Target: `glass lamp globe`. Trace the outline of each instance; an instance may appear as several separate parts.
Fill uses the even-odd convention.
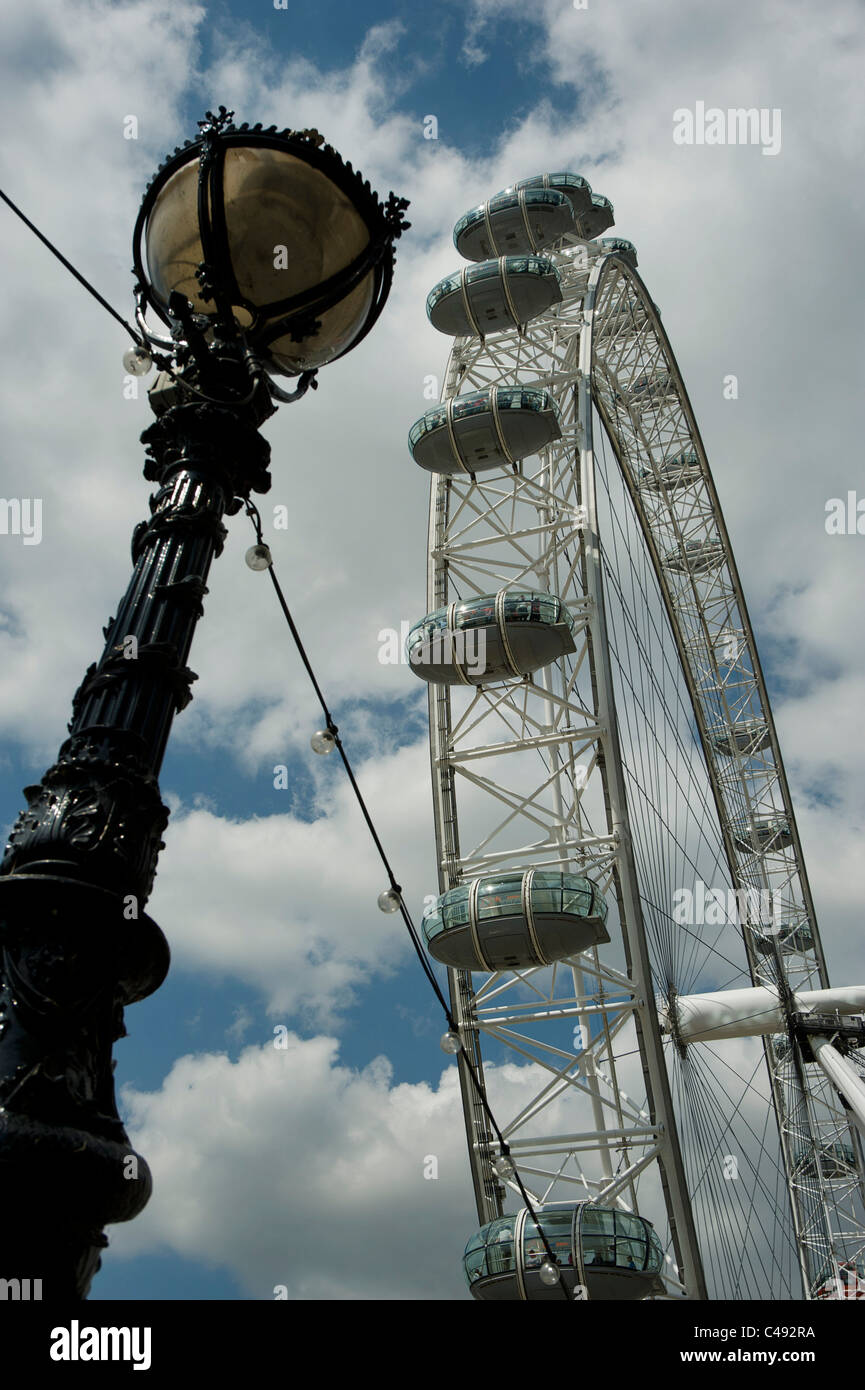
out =
[[[392,913],[398,911],[401,899],[399,894],[394,890],[389,888],[381,893],[378,897],[378,905],[381,911],[385,913]]]
[[[226,150],[223,177],[223,193],[229,252],[238,293],[231,295],[233,314],[243,328],[249,328],[255,320],[254,310],[311,291],[352,262],[369,244],[369,230],[349,200],[325,175],[293,155],[276,150],[238,147]],[[204,259],[197,209],[198,161],[193,160],[173,174],[155,200],[145,231],[147,264],[154,293],[166,307],[172,290],[184,294],[198,314],[211,315],[215,307],[204,300],[194,270]],[[372,305],[375,275],[371,270],[341,303],[321,314],[321,327],[309,341],[294,344],[287,334],[269,343],[269,353],[276,365],[289,374],[320,367],[344,350],[359,332]]]
[[[440,1041],[441,1050],[449,1055],[455,1055],[460,1051],[461,1045],[459,1034],[452,1030],[448,1030],[442,1037]]]
[[[502,1154],[494,1161],[493,1166],[495,1173],[503,1180],[508,1180],[515,1174],[515,1164],[509,1155]]]
[[[539,1278],[544,1285],[551,1287],[559,1282],[559,1272],[556,1266],[549,1259],[545,1259],[541,1265],[539,1271]]]
[[[387,298],[392,274],[393,240],[401,234],[403,200],[391,197],[386,206],[316,131],[277,131],[233,125],[223,108],[219,116],[200,123],[203,134],[166,161],[147,192],[135,231],[135,272],[149,304],[167,323],[171,293],[178,293],[191,303],[193,313],[240,330],[271,372],[294,375],[317,369],[347,351],[371,326]]]

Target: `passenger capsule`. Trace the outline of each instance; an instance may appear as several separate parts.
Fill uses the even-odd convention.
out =
[[[638,265],[636,247],[632,242],[623,238],[601,238],[600,245],[607,254],[616,254],[628,263],[632,268],[636,269]]]
[[[757,951],[766,956],[775,956],[775,940],[784,955],[805,953],[814,949],[814,939],[809,922],[805,921],[799,924],[780,924],[773,936],[755,932],[755,944]]]
[[[568,233],[576,230],[572,205],[567,197],[551,188],[507,189],[467,213],[455,224],[454,243],[459,253],[469,260],[482,261],[495,257],[533,253],[555,245]]]
[[[468,1242],[463,1258],[465,1273],[472,1296],[479,1301],[563,1300],[563,1286],[572,1300],[576,1285],[582,1285],[592,1301],[632,1301],[665,1291],[659,1276],[664,1262],[663,1247],[650,1222],[641,1216],[587,1202],[537,1212],[537,1225],[526,1209],[484,1225]],[[541,1237],[542,1233],[552,1251],[561,1280],[548,1286],[540,1275],[541,1266],[549,1259]]]
[[[577,232],[581,238],[588,240],[598,237],[603,232],[609,229],[614,223],[614,210],[611,201],[606,197],[592,193],[591,198],[591,206],[577,218]]]
[[[751,719],[729,728],[718,728],[711,733],[710,740],[713,748],[721,754],[731,756],[737,753],[752,757],[770,745],[771,737],[767,724],[762,719]]]
[[[839,1141],[820,1148],[820,1166],[824,1178],[829,1180],[848,1179],[855,1178],[857,1173],[856,1156],[851,1145]],[[815,1177],[819,1174],[813,1151],[802,1148],[797,1152],[795,1161],[798,1169],[806,1175]]]
[[[455,397],[427,411],[412,427],[409,433],[409,448],[416,463],[429,471],[447,475],[470,474],[498,467],[506,467],[541,450],[561,437],[563,429],[560,413],[550,392],[544,388],[493,386],[486,389]]]
[[[525,324],[562,299],[558,273],[552,261],[541,256],[510,256],[467,266],[439,282],[427,297],[427,315],[434,328],[452,336],[480,336]]]
[[[679,573],[701,574],[717,569],[723,563],[725,555],[723,544],[719,539],[708,538],[704,540],[696,540],[685,542],[684,547],[671,550],[663,558],[663,566],[666,570]]]
[[[550,188],[568,198],[576,219],[592,209],[592,193],[590,184],[582,176],[569,172],[558,172],[541,174],[520,180],[504,191],[508,193],[514,191],[518,192],[525,189]]]
[[[574,636],[575,622],[567,607],[558,597],[541,591],[505,590],[455,603],[427,615],[408,631],[406,657],[415,673],[426,682],[441,684],[485,685],[525,676],[575,650]]]
[[[558,871],[530,869],[522,873],[507,872],[472,881],[447,891],[423,916],[422,927],[431,956],[450,967],[473,971],[493,971],[550,964],[609,941],[605,925],[608,908],[604,896],[590,879]]]
[[[737,849],[747,853],[776,852],[789,847],[794,841],[787,821],[782,817],[756,819],[749,824],[743,821],[736,822],[733,827],[734,833],[734,843]]]
[[[681,452],[672,458],[660,461],[649,468],[641,469],[638,475],[639,488],[653,492],[672,491],[692,485],[703,477],[699,457],[694,450]]]

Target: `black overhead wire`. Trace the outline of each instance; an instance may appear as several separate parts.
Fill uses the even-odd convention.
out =
[[[171,368],[171,358],[163,354],[152,353],[146,335],[132,327],[58,249],[26,216],[0,188],[0,197],[73,276],[128,333],[137,347],[150,356],[154,364],[174,381],[179,383],[197,397],[212,403],[222,403],[218,398],[212,397],[195,385],[187,378],[182,378]],[[251,400],[254,393],[254,388],[245,399],[235,403],[241,406]]]
[[[410,913],[404,901],[401,887],[396,879],[391,865],[359,786],[346,751],[279,583],[271,560],[267,568],[278,600],[301,658],[324,714],[327,728],[339,753],[360,809],[385,869],[392,891],[398,898],[400,912],[423,970],[444,1012],[449,1030],[459,1037],[459,1031],[448,1003],[428,962]],[[495,1119],[474,1066],[461,1045],[460,1055],[485,1115],[498,1141],[502,1157],[510,1156],[510,1149]],[[550,1263],[559,1271],[559,1286],[564,1297],[570,1299],[560,1268],[538,1218],[533,1204],[515,1166],[511,1179],[516,1185],[531,1217]],[[270,551],[263,539],[260,513],[251,500],[246,500],[246,510],[254,528],[258,545]]]
[[[61,263],[68,270],[117,322],[121,324],[140,347],[146,346],[142,335],[132,327],[73,265],[69,262],[49,239],[45,237],[8,196],[0,188],[0,197]]]

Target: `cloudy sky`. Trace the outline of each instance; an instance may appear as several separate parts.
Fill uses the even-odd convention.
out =
[[[410,197],[412,230],[401,241],[395,287],[385,315],[359,350],[321,373],[319,391],[268,422],[274,484],[262,513],[279,575],[413,912],[436,887],[423,689],[406,667],[380,663],[378,633],[424,614],[427,482],[406,453],[405,432],[425,407],[424,378],[443,373],[448,343],[425,322],[425,293],[459,263],[449,235],[459,214],[515,179],[549,169],[574,169],[614,201],[617,231],[637,243],[642,275],[660,308],[701,424],[763,657],[832,973],[860,978],[865,675],[861,620],[865,535],[827,535],[826,501],[864,489],[860,440],[863,190],[862,11],[856,0],[759,0],[723,7],[704,0],[540,0],[530,9],[515,0],[291,4],[243,0],[223,4],[3,1],[0,185],[124,315],[131,313],[130,239],[139,201],[154,167],[219,102],[248,122],[318,128],[380,190]],[[116,1047],[122,1108],[133,1139],[155,1170],[156,1194],[140,1220],[116,1230],[94,1298],[269,1298],[283,1284],[292,1298],[465,1298],[459,1255],[475,1220],[454,1069],[437,1047],[442,1022],[396,920],[375,907],[384,880],[338,768],[308,750],[318,712],[266,580],[243,565],[249,525],[239,516],[211,577],[205,615],[193,646],[194,702],[178,719],[160,783],[173,812],[150,910],[172,943],[173,971],[159,994],[127,1011],[129,1038]],[[0,206],[2,497],[42,500],[42,539],[0,534],[0,701],[4,824],[12,824],[24,784],[38,779],[64,737],[70,700],[128,577],[128,536],[147,508],[139,434],[150,422],[146,398],[124,398],[124,334],[5,207]],[[676,144],[674,112],[699,106],[775,111],[781,146]],[[493,1094],[531,1086],[523,1068],[494,1056]],[[271,507],[288,506],[289,529],[273,530]],[[275,765],[289,767],[289,790],[274,789]],[[725,400],[723,379],[733,374],[739,396]],[[423,1177],[428,1155],[438,1158],[438,1179]],[[272,1046],[278,1025],[288,1028],[288,1048]]]

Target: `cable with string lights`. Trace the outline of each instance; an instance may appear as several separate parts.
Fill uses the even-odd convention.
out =
[[[378,905],[383,912],[400,912],[421,966],[445,1015],[447,1030],[441,1040],[442,1049],[449,1055],[462,1054],[462,1060],[481,1106],[499,1144],[500,1155],[493,1168],[503,1181],[514,1181],[542,1242],[546,1257],[539,1270],[540,1281],[550,1287],[558,1284],[564,1296],[570,1299],[562,1274],[532,1202],[511,1156],[509,1147],[491,1109],[476,1069],[464,1050],[457,1025],[424,951],[410,912],[358,783],[346,750],[275,573],[271,551],[263,539],[261,516],[255,504],[248,500],[245,508],[256,533],[256,544],[246,552],[246,561],[251,570],[268,572],[280,606],[325,718],[325,727],[312,735],[311,746],[314,752],[323,755],[338,751],[359,807],[385,869],[390,886],[379,895]]]

